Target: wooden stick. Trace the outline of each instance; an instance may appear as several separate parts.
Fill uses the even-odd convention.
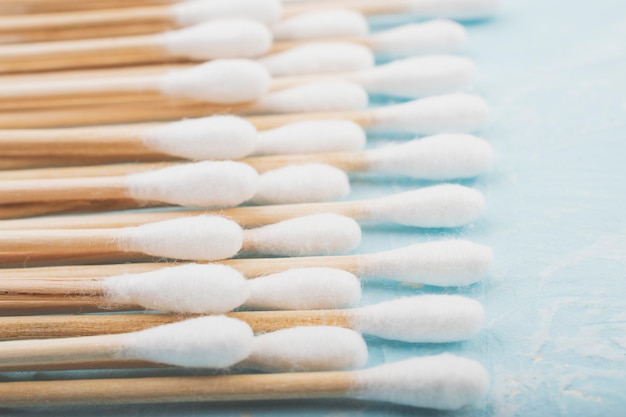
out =
[[[112,361],[117,359],[116,354],[123,339],[115,335],[101,335],[103,336],[82,337],[53,339],[42,341],[15,341],[0,343],[0,369],[13,368],[18,369],[24,366],[32,367],[37,365],[58,364],[77,364],[88,362]]]
[[[0,282],[15,280],[40,280],[44,279],[53,281],[76,280],[90,280],[112,276],[127,274],[148,272],[163,268],[182,264],[178,263],[151,262],[146,263],[118,264],[85,266],[75,265],[51,267],[4,269],[0,269]],[[366,253],[356,255],[296,257],[280,258],[229,259],[220,261],[219,264],[227,265],[237,270],[249,279],[277,273],[296,268],[330,268],[341,269],[356,275],[360,273],[359,265],[363,263],[369,257]]]
[[[130,9],[109,9],[93,12],[78,11],[55,13],[22,15],[20,16],[0,17],[0,33],[16,34],[34,32],[52,32],[91,28],[98,28],[106,33],[107,27],[120,27],[142,25],[158,27],[168,29],[177,27],[171,8],[165,5],[146,7],[137,7]],[[114,32],[112,36],[120,36]]]
[[[174,4],[179,0],[83,0],[79,2],[68,0],[0,0],[0,13],[5,14],[24,14],[31,13],[35,14],[67,11],[94,10],[100,11],[102,10],[156,5],[165,3]]]
[[[145,23],[143,24],[103,26],[68,28],[60,30],[35,30],[26,32],[22,32],[0,34],[0,44],[4,45],[11,44],[31,43],[61,41],[81,39],[106,38],[114,37],[142,35],[162,32],[171,29],[172,25],[161,23]]]
[[[124,176],[112,176],[110,177],[70,178],[54,178],[43,180],[8,180],[0,182],[0,204],[6,204],[47,201],[90,200],[132,199]]]
[[[147,103],[143,106],[132,103],[124,105],[96,105],[84,107],[72,107],[26,111],[16,111],[0,113],[0,129],[25,129],[99,125],[117,123],[129,123],[179,120],[183,118],[210,116],[218,113],[236,113],[244,110],[236,107],[217,107],[213,105],[202,103],[186,106],[177,106],[172,100],[169,105],[157,105]],[[260,130],[265,130],[281,126],[288,123],[307,120],[342,119],[351,120],[366,126],[370,125],[375,121],[369,110],[357,111],[333,112],[322,113],[286,114],[268,116],[256,116],[247,118]]]
[[[13,382],[0,384],[0,400],[5,407],[15,407],[39,405],[70,405],[123,404],[134,403],[139,404],[173,402],[268,400],[288,399],[339,398],[347,396],[355,385],[350,372],[317,372],[311,373],[273,374],[257,375],[231,375],[200,377],[165,377],[159,378],[82,380]]]
[[[165,48],[159,34],[151,34],[113,38],[91,39],[9,45],[0,45],[0,73],[8,73],[32,71],[45,71],[78,68],[92,68],[125,65],[177,62],[196,62],[200,60],[187,57],[175,57]],[[281,52],[299,46],[306,45],[306,41],[282,41],[274,44],[268,53]],[[349,42],[367,46],[371,46],[372,40],[368,37],[338,37],[326,39],[330,42]]]
[[[111,105],[165,107],[193,107],[199,105],[204,108],[206,103],[196,100],[164,95],[159,90],[159,84],[164,74],[158,72],[154,74],[133,74],[101,78],[57,79],[43,81],[23,82],[9,84],[0,89],[0,110],[8,110],[12,111],[45,109],[81,106],[98,106]],[[313,76],[309,75],[276,78],[272,80],[269,91],[277,91],[308,83],[329,80],[353,81],[355,75],[350,73],[338,73]],[[223,111],[252,112],[263,111],[255,106],[243,106],[215,104],[215,112]]]
[[[177,165],[179,162],[156,162],[152,163],[117,164],[109,165],[97,165],[78,167],[67,167],[18,170],[0,172],[0,181],[18,180],[75,178],[121,176],[139,172],[145,172]],[[369,161],[365,152],[353,151],[355,152],[334,152],[311,154],[300,154],[252,157],[241,159],[237,161],[247,164],[254,168],[257,172],[261,173],[291,165],[297,165],[315,163],[328,164],[349,173],[368,171]],[[0,190],[2,183],[0,182]]]
[[[124,333],[142,330],[160,325],[181,321],[198,315],[150,314],[115,314],[113,315],[72,315],[0,317],[0,340],[60,338]],[[227,316],[247,322],[256,333],[262,333],[300,326],[335,326],[347,328],[352,328],[352,320],[350,310],[311,310],[307,311],[282,311],[242,312],[226,313]]]
[[[64,202],[44,203],[35,203],[13,204],[0,206],[0,219],[4,220],[24,218],[46,215],[73,213],[90,213],[115,211],[136,207],[138,203],[131,200],[73,200]],[[154,203],[153,206],[157,207],[158,203]]]
[[[158,221],[167,220],[184,216],[208,214],[220,215],[235,221],[244,227],[251,227],[269,224],[297,217],[315,214],[328,213],[334,213],[350,217],[356,220],[368,220],[368,204],[374,204],[376,199],[367,200],[321,203],[311,203],[242,207],[212,210],[188,210],[94,215],[47,217],[30,219],[14,220],[7,220],[0,222],[0,230],[51,229],[110,228],[133,226]]]

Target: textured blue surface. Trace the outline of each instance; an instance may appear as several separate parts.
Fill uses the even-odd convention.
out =
[[[468,294],[484,303],[488,314],[485,331],[467,343],[429,346],[394,343],[370,339],[370,365],[449,350],[482,361],[492,374],[493,386],[488,398],[476,407],[451,414],[461,416],[618,416],[626,414],[626,224],[623,214],[626,204],[626,4],[623,0],[575,1],[507,0],[498,18],[470,25],[470,47],[464,52],[478,64],[479,78],[472,90],[485,96],[492,108],[491,124],[482,132],[498,152],[498,165],[492,174],[470,183],[485,192],[488,204],[484,219],[467,228],[450,231],[423,231],[405,228],[371,227],[366,229],[361,252],[377,251],[448,236],[460,236],[493,246],[496,256],[496,268],[489,280],[466,289],[451,289],[444,292]],[[436,416],[448,414],[407,408],[347,401],[294,402],[210,405],[202,404],[129,407],[103,407],[87,410],[63,410],[63,415],[180,416],[402,416],[417,415]],[[419,293],[443,291],[380,281],[366,284],[363,304]],[[424,185],[415,182],[359,177],[354,180],[355,197],[380,195]],[[49,409],[32,412],[7,412],[7,415],[49,415]]]

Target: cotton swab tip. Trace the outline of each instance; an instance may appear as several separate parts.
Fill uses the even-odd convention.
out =
[[[282,2],[279,0],[230,0],[225,2],[215,1],[206,2],[202,1],[187,1],[171,6],[171,10],[176,23],[181,26],[187,26],[201,23],[207,21],[228,18],[239,18],[252,20],[267,24],[273,23],[279,20],[282,14]]]
[[[107,278],[102,281],[107,301],[115,305],[136,305],[149,309],[153,309],[167,312],[209,314],[228,312],[244,304],[248,298],[250,292],[248,282],[238,271],[223,265],[209,265],[190,264],[181,266],[166,268],[154,271],[137,274],[130,274]]]
[[[464,240],[445,240],[418,244],[398,249],[365,255],[359,265],[359,275],[363,277],[374,277],[439,286],[460,286],[469,285],[482,280],[490,273],[493,265],[493,251],[488,247]]]
[[[260,204],[283,204],[313,202],[322,202],[336,200],[350,194],[350,183],[347,174],[343,171],[328,165],[313,163],[314,164],[296,165],[288,166],[265,172],[260,177],[258,189],[251,201]]]
[[[257,132],[254,126],[243,118],[232,116],[212,116],[203,118],[183,120],[148,129],[141,134],[142,140],[148,147],[164,154],[195,160],[228,159],[237,159],[248,155],[255,149],[257,141]]]
[[[349,43],[335,42],[308,44],[263,57],[257,60],[268,69],[271,74],[280,76],[357,71],[375,66],[375,59],[371,50],[365,46]]]
[[[247,164],[228,161],[205,161],[196,163],[183,164],[157,170],[127,175],[126,180],[129,197],[141,201],[154,201],[177,205],[188,206],[218,207],[235,206],[249,199],[256,193],[258,185],[258,173]]]
[[[352,317],[354,329],[361,332],[386,339],[415,343],[442,343],[466,340],[472,337],[481,330],[484,319],[484,311],[480,303],[474,300],[460,296],[444,295],[425,295],[413,297],[401,298],[352,310]]]
[[[275,25],[273,29],[274,37],[281,40],[300,40],[335,37],[365,36],[369,31],[369,26],[366,19],[362,14],[349,10],[338,9],[334,10],[322,10],[305,13],[283,20]]]
[[[356,371],[356,383],[355,392],[350,396],[361,399],[387,402],[416,407],[446,410],[455,410],[479,401],[487,394],[489,387],[489,375],[482,365],[475,361],[448,354],[443,354],[435,356],[414,358],[365,370]]]
[[[475,221],[482,215],[484,207],[484,198],[480,192],[474,189],[454,184],[442,184],[389,196],[370,201],[364,209],[368,211],[367,218],[372,220],[393,222],[401,225],[429,228],[446,227],[459,227]]]
[[[198,318],[156,327],[133,333],[128,333],[123,335],[122,347],[118,353],[118,358],[123,359],[143,360],[179,366],[201,368],[222,368],[234,365],[249,356],[252,351],[254,336],[250,327],[244,322],[234,319],[218,316]]]
[[[488,17],[494,14],[500,1],[496,0],[449,0],[437,1],[409,0],[405,2],[411,13],[419,14],[420,16],[441,17],[463,20],[476,19]]]
[[[434,20],[426,22],[404,25],[372,35],[372,47],[376,54],[391,58],[398,57],[407,57],[417,55],[457,52],[466,42],[467,32],[463,26],[450,20]]]
[[[295,268],[279,273],[260,277],[249,281],[250,291],[246,306],[255,309],[299,310],[320,309],[330,309],[354,306],[361,299],[361,287],[360,282],[356,276],[343,270],[331,268]]]
[[[471,178],[482,174],[490,170],[493,164],[494,155],[491,147],[487,142],[472,135],[460,134],[442,134],[369,151],[370,170],[383,173],[404,175],[415,178],[434,180],[443,180],[461,178]]]
[[[450,133],[464,133],[476,131],[486,123],[488,115],[488,107],[484,99],[478,96],[459,93],[429,97],[400,104],[372,109],[376,120],[375,130],[398,130],[417,134]]]
[[[371,93],[385,94],[400,97],[415,98],[432,95],[447,93],[460,90],[468,85],[474,77],[475,71],[475,65],[469,59],[453,56],[440,55],[434,56],[417,57],[399,60],[367,70],[362,71],[357,74],[357,80]]]
[[[259,252],[269,255],[282,256],[328,255],[348,252],[360,244],[361,234],[360,226],[351,218],[334,214],[320,214],[296,218],[246,231],[246,251]]]
[[[333,152],[358,150],[364,148],[366,141],[366,135],[364,129],[356,123],[346,120],[318,120],[316,121],[304,121],[287,124],[277,128],[265,131],[259,132],[257,147],[253,153],[257,155],[303,154],[308,153]]]
[[[243,232],[240,226],[236,223],[227,219],[215,216],[193,216],[146,224],[135,227],[122,229],[119,245],[127,252],[137,252],[153,256],[180,259],[204,261],[209,261],[229,258],[237,254],[243,246]]]
[[[218,59],[187,69],[175,71],[165,74],[160,82],[159,88],[163,94],[176,97],[181,97],[213,103],[224,104],[232,104],[257,100],[267,92],[269,88],[271,76],[265,67],[254,61],[243,59]]]
[[[242,19],[224,19],[203,23],[183,29],[162,34],[156,38],[158,43],[173,56],[199,60],[206,60],[224,58],[253,58],[268,52],[272,45],[273,40],[272,33],[264,24],[250,20]]]
[[[296,113],[329,112],[353,110],[360,110],[366,108],[369,100],[367,91],[355,83],[343,81],[319,81],[296,86],[291,88],[270,93],[266,95],[257,101],[256,108],[259,113]]]
[[[255,337],[252,353],[243,364],[256,369],[273,372],[290,372],[305,371],[312,372],[360,368],[366,363],[368,355],[367,347],[362,337],[357,333],[351,330],[337,327],[325,326],[308,326],[304,327],[297,327],[268,333]]]

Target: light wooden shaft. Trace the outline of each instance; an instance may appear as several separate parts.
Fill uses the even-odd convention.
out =
[[[6,282],[14,280],[30,280],[63,281],[69,279],[77,279],[89,281],[100,278],[118,275],[148,272],[168,267],[185,264],[175,263],[153,262],[149,263],[141,263],[83,266],[72,265],[57,267],[0,269],[0,287]],[[295,268],[309,268],[324,267],[341,269],[357,275],[361,273],[360,265],[367,262],[368,254],[361,254],[357,255],[325,256],[278,258],[231,259],[219,261],[218,264],[227,265],[237,270],[248,278],[254,278],[281,272]],[[34,288],[38,284],[33,284]]]
[[[0,181],[0,204],[7,204],[33,202],[44,201],[42,202],[93,199],[97,200],[120,199],[129,198],[128,190],[125,177],[113,177],[85,178],[67,178],[40,180],[30,180]]]
[[[115,314],[113,315],[62,315],[48,316],[0,317],[0,340],[23,339],[37,339],[71,337],[126,333],[141,330],[184,320],[198,315],[148,314]],[[347,328],[352,328],[352,314],[350,310],[311,310],[309,311],[282,311],[244,312],[226,313],[227,316],[245,321],[251,326],[255,333],[269,332],[299,326],[335,326]]]
[[[368,204],[376,200],[361,200],[337,202],[240,207],[214,210],[190,210],[151,212],[111,214],[98,214],[75,216],[49,217],[0,221],[0,230],[49,229],[114,228],[132,226],[177,218],[182,216],[212,214],[226,217],[238,223],[243,227],[252,227],[275,223],[280,221],[314,214],[333,213],[350,217],[356,220],[367,220],[370,215]]]
[[[152,24],[161,25],[169,23],[172,27],[172,13],[170,8],[166,6],[155,6],[151,7],[139,7],[131,9],[107,9],[94,12],[77,11],[61,13],[35,14],[6,17],[0,17],[0,33],[10,33],[48,31],[62,31],[80,28],[86,28],[104,26],[101,30],[106,30],[107,26],[115,25],[122,26],[140,24]]]
[[[71,297],[78,296],[83,297],[102,296],[104,290],[101,280],[87,279],[77,280],[79,279],[46,279],[42,279],[14,280],[6,280],[2,281],[2,300],[6,296],[17,296],[26,298],[30,296],[45,295],[59,295]]]
[[[48,381],[0,383],[0,402],[6,407],[45,405],[84,405],[111,404],[228,401],[333,398],[347,397],[354,390],[355,384],[352,374],[348,372],[319,372],[313,373],[271,374],[259,375],[228,375],[205,377],[165,377],[157,378]]]
[[[20,257],[25,253],[33,256],[39,253],[43,255],[60,254],[64,255],[93,254],[107,253],[123,251],[123,244],[120,240],[120,231],[115,229],[101,229],[97,230],[36,230],[6,231],[0,234],[0,262],[16,257]]]
[[[51,70],[69,68],[79,68],[152,63],[162,62],[171,58],[166,50],[161,45],[157,35],[145,35],[128,37],[50,42],[45,42],[29,44],[7,45],[0,46],[0,73]]]
[[[147,102],[140,105],[136,103],[113,103],[101,105],[92,105],[38,109],[22,110],[0,113],[0,129],[21,129],[99,125],[117,123],[132,123],[156,121],[176,121],[186,118],[194,118],[210,116],[220,114],[234,114],[239,115],[256,114],[254,103],[241,103],[230,105],[217,104],[171,98],[164,103],[155,103]]]
[[[68,364],[95,361],[106,361],[118,358],[117,354],[123,347],[121,343],[121,337],[116,335],[104,335],[98,336],[41,340],[29,340],[0,342],[0,368],[9,366],[14,367],[40,365],[60,363]]]
[[[405,2],[401,0],[378,0],[374,1],[350,0],[318,0],[291,4],[285,6],[283,16],[290,17],[299,14],[328,9],[347,9],[356,11],[365,15],[394,14],[403,13],[407,11]]]
[[[165,168],[180,164],[177,162],[157,162],[153,163],[144,163],[99,165],[75,167],[65,167],[0,171],[0,181],[35,179],[51,179],[74,178],[120,176]],[[239,160],[239,162],[248,164],[258,172],[262,173],[291,165],[298,165],[316,163],[330,165],[349,173],[368,171],[369,159],[366,152],[330,152],[328,153],[250,157]]]
[[[145,75],[143,76],[131,76],[111,78],[103,78],[96,80],[87,79],[69,80],[53,80],[45,82],[17,83],[0,89],[0,110],[31,110],[61,107],[91,105],[110,105],[114,104],[127,105],[134,102],[139,106],[146,102],[155,102],[168,99],[160,91],[159,83],[162,75]]]
[[[135,106],[199,106],[202,101],[173,96],[169,97],[161,93],[159,84],[163,74],[151,74],[137,75],[132,74],[117,76],[94,78],[62,79],[12,83],[5,83],[0,90],[0,110],[30,110],[58,108],[81,106],[99,106],[116,104],[125,108],[135,108]],[[355,81],[355,75],[348,73],[339,73],[328,75],[321,75],[282,77],[272,80],[269,91],[279,91],[308,83],[331,80]],[[256,107],[250,106],[242,107],[236,106],[241,111],[254,111]],[[231,106],[215,104],[216,108],[231,108]]]
[[[133,306],[111,305],[104,297],[98,296],[82,296],[52,295],[41,296],[23,295],[9,295],[0,297],[0,316],[36,315],[57,314],[82,314],[92,312],[107,312],[120,311],[145,310],[145,307]]]
[[[100,11],[108,9],[112,9],[167,4],[177,3],[180,0],[96,0],[82,1],[78,2],[74,0],[0,0],[0,12],[8,14],[43,13],[47,13],[63,11],[94,10]]]
[[[140,35],[163,32],[171,29],[175,27],[172,23],[155,23],[148,22],[135,24],[108,26],[104,27],[100,26],[69,28],[61,30],[43,30],[0,34],[0,44],[12,44],[42,42],[63,41],[77,39],[104,38]]]
[[[144,143],[140,137],[147,127],[143,125],[130,125],[119,127],[114,126],[102,127],[82,128],[23,130],[0,130],[0,154],[4,157],[17,156],[28,157],[45,155],[49,158],[57,156],[62,156],[67,158],[94,155],[104,156],[109,155],[146,155],[152,152]],[[9,162],[16,158],[9,158]]]

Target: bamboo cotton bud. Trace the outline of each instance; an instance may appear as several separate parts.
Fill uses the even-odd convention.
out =
[[[261,65],[255,61],[242,59],[218,59],[187,69],[175,71],[165,74],[159,84],[159,88],[163,94],[178,97],[182,97],[219,104],[231,104],[251,101],[259,99],[268,91],[271,77],[268,71]]]
[[[338,370],[359,368],[365,365],[368,357],[367,347],[362,337],[357,333],[351,330],[332,326],[311,326],[309,327],[297,327],[259,335],[255,337],[251,354],[243,363],[244,366],[270,372],[285,371],[293,372],[304,371],[317,371]]]
[[[180,26],[187,26],[197,24],[208,21],[229,18],[237,18],[254,20],[266,24],[270,24],[278,21],[282,14],[282,2],[279,0],[230,0],[226,1],[186,1],[170,6],[176,23]]]
[[[294,165],[265,172],[259,177],[258,189],[251,201],[260,204],[281,204],[330,201],[342,198],[350,193],[350,184],[347,174],[341,170],[325,164],[306,164],[304,165]]]
[[[131,198],[141,201],[156,201],[179,205],[208,207],[215,206],[232,206],[237,205],[249,199],[256,193],[258,186],[258,173],[248,165],[229,161],[205,161],[191,164],[184,164],[147,172],[133,174],[126,176],[126,182]]]
[[[183,29],[162,34],[158,38],[160,44],[173,56],[205,61],[206,60],[224,58],[251,58],[259,56],[269,51],[273,40],[271,32],[265,25],[251,20],[237,19],[224,19],[199,24]]]
[[[361,299],[361,286],[357,277],[350,273],[339,269],[329,268],[294,268],[280,273],[264,276],[248,281],[250,288],[250,296],[246,302],[246,306],[253,309],[286,310],[331,309],[355,305]]]
[[[273,30],[275,39],[280,40],[300,40],[336,37],[365,36],[369,31],[369,26],[365,17],[361,14],[350,10],[338,9],[336,10],[326,10],[314,11],[297,15],[283,20],[274,25]]]
[[[259,252],[270,255],[281,256],[324,255],[348,252],[360,244],[361,234],[360,226],[351,218],[334,214],[319,214],[296,218],[246,231],[246,251]]]
[[[376,54],[391,58],[428,54],[448,53],[457,51],[466,43],[467,33],[463,26],[453,21],[441,19],[405,25],[371,35],[371,45]]]
[[[259,132],[257,145],[254,154],[259,155],[302,154],[307,153],[332,152],[358,150],[364,148],[366,141],[366,135],[364,129],[359,125],[349,120],[320,120],[316,121],[306,121],[290,123],[277,128]]]
[[[374,67],[375,59],[371,50],[365,46],[343,42],[320,42],[318,43],[311,43],[289,49],[285,51],[268,55],[258,59],[261,64],[265,66],[272,75],[279,76],[342,72],[354,71]]]
[[[201,118],[184,120],[166,124],[148,129],[140,135],[147,146],[159,152],[170,155],[194,160],[227,159],[237,159],[249,155],[257,145],[257,132],[253,125],[244,119],[236,116],[212,116]]]
[[[122,335],[122,347],[118,354],[118,359],[127,359],[142,360],[179,366],[206,368],[222,368],[231,366],[245,359],[252,351],[254,336],[250,327],[242,321],[225,317],[215,316],[187,320],[180,322]]]

